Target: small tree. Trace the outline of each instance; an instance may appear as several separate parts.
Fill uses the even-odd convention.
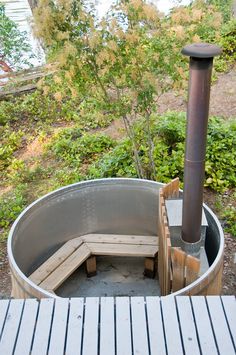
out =
[[[5,71],[9,71],[20,68],[25,65],[29,65],[29,61],[26,58],[26,53],[31,53],[32,57],[31,48],[27,38],[26,32],[21,32],[13,21],[7,17],[5,13],[5,9],[4,5],[0,4],[0,65]]]
[[[107,16],[100,22],[96,19],[95,12],[89,3],[75,0],[60,0],[56,2],[49,0],[41,0],[35,12],[36,26],[36,33],[43,41],[48,51],[49,58],[57,61],[61,71],[54,77],[57,90],[55,97],[60,101],[63,95],[77,95],[84,100],[92,100],[96,108],[123,120],[127,134],[131,139],[133,147],[133,154],[137,173],[140,178],[148,178],[155,179],[156,173],[153,157],[153,140],[151,135],[150,124],[151,115],[156,109],[160,95],[174,86],[182,85],[188,61],[181,56],[180,50],[184,42],[193,41],[195,25],[191,27],[191,14],[196,15],[192,21],[199,22],[204,18],[205,13],[198,10],[199,2],[187,10],[182,8],[172,14],[168,18],[163,18],[155,6],[143,0],[125,0],[119,1],[111,9]],[[134,123],[137,117],[143,117],[146,141],[141,146],[137,144],[136,134]],[[179,22],[179,18],[184,18],[190,28],[185,32]],[[144,161],[142,151],[148,151],[148,161]],[[199,41],[201,36],[196,36],[195,40]]]

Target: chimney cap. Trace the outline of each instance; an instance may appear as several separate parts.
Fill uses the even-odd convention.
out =
[[[197,58],[211,58],[221,54],[222,50],[219,46],[213,44],[205,43],[194,43],[184,47],[181,52],[184,55]]]

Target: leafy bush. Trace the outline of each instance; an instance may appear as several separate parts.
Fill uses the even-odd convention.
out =
[[[214,117],[210,121],[208,132],[208,141],[206,159],[206,185],[211,187],[217,191],[221,191],[227,188],[232,187],[236,185],[236,178],[235,174],[236,168],[236,121],[225,121],[222,119]]]
[[[230,233],[234,236],[236,237],[236,208],[233,206],[228,206],[230,207],[226,207],[222,215],[225,221],[225,230]]]
[[[26,199],[24,194],[25,186],[21,185],[20,184],[17,188],[5,194],[0,197],[0,227],[4,229],[6,229],[17,217],[26,205]]]
[[[112,177],[137,177],[137,175],[134,163],[132,156],[132,151],[129,139],[125,139],[116,147],[110,152],[105,154],[99,159],[97,163],[93,163],[88,169],[87,177],[91,179],[105,177],[103,178]]]
[[[105,135],[101,134],[94,134],[82,133],[79,128],[72,128],[64,129],[54,136],[48,148],[48,149],[53,151],[58,158],[62,158],[66,162],[75,166],[77,166],[81,163],[87,163],[97,159],[102,153],[106,152],[114,146],[115,142],[109,137]]]
[[[76,122],[81,128],[88,129],[94,129],[100,127],[106,127],[112,122],[113,117],[110,113],[103,111],[92,103],[89,100],[81,102],[75,98],[67,97],[61,101],[57,101],[53,96],[53,86],[50,87],[51,94],[43,94],[40,90],[17,97],[12,97],[9,99],[0,101],[0,125],[12,124],[14,125],[17,121],[22,124],[27,122],[31,124],[38,123],[39,125],[59,122],[61,121]]]
[[[22,139],[24,135],[24,133],[20,130],[16,131],[18,132],[13,131],[8,127],[4,127],[4,129],[0,127],[1,142],[0,145],[0,174],[11,162],[13,157],[13,153],[18,149],[19,149],[22,143]]]
[[[61,187],[64,186],[78,182],[82,180],[82,176],[78,169],[75,168],[71,169],[67,167],[64,167],[59,170],[54,172],[56,173],[53,176],[53,189],[56,189]]]
[[[155,180],[165,182],[177,176],[183,181],[185,128],[186,120],[184,113],[168,113],[160,117],[153,116],[151,123],[151,132],[154,142],[153,155],[155,166]],[[236,125],[234,121],[225,121],[221,118],[211,117],[209,121],[207,150],[206,159],[206,185],[217,191],[223,191],[228,188],[236,186],[236,180],[235,176],[236,166]],[[89,167],[88,174],[90,178],[123,176],[132,177],[137,176],[132,157],[131,141],[128,138],[121,142],[108,154],[103,155],[98,161]],[[146,177],[148,178],[149,169],[148,156],[148,150],[144,144],[146,131],[143,125],[144,121],[140,120],[136,125],[138,152],[145,168]]]
[[[78,119],[78,111],[76,107],[76,103],[71,99],[61,103],[56,101],[52,96],[48,95],[44,95],[38,90],[32,93],[20,96],[21,97],[12,98],[8,101],[0,101],[0,124],[3,125],[7,123],[14,123],[16,120],[21,122],[26,120],[30,122],[38,122],[40,123],[47,122],[47,123],[60,121],[61,119],[69,121]]]

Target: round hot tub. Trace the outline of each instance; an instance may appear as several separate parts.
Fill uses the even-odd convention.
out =
[[[39,287],[29,279],[30,275],[62,245],[76,236],[96,233],[105,234],[133,235],[148,236],[157,234],[158,199],[159,191],[163,184],[151,181],[136,179],[115,178],[87,181],[67,186],[48,194],[34,202],[23,211],[12,226],[8,240],[8,254],[12,278],[12,296],[20,298],[35,297],[39,298],[46,297],[56,297],[55,295]],[[208,224],[206,235],[205,249],[210,267],[206,272],[193,283],[170,295],[181,294],[215,294],[219,292],[222,274],[224,238],[222,229],[216,215],[204,204],[205,212]]]

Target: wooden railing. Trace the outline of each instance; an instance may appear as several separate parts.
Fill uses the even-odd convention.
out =
[[[38,80],[44,77],[52,74],[56,72],[56,64],[54,63],[45,65],[31,68],[14,72],[10,72],[0,75],[0,99],[8,95],[15,95],[36,89]]]

